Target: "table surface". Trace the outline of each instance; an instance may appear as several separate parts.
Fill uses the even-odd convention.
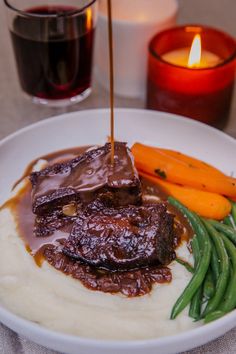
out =
[[[13,132],[27,125],[44,119],[48,117],[64,113],[92,108],[96,108],[109,107],[109,97],[108,92],[101,88],[98,83],[94,82],[92,95],[84,101],[76,105],[65,108],[51,108],[43,106],[38,106],[34,104],[22,94],[18,81],[15,67],[13,54],[8,31],[6,18],[4,10],[3,1],[1,1],[0,8],[0,46],[1,50],[0,63],[0,139]],[[236,37],[236,24],[235,20],[236,8],[236,0],[179,0],[180,8],[178,23],[195,23],[211,25],[220,28]],[[29,342],[0,325],[0,353],[4,354],[33,353],[51,353],[53,352]],[[193,351],[191,353],[236,353],[236,330],[233,330],[220,339]],[[119,97],[115,97],[115,103],[116,107],[144,108],[144,101],[137,99],[130,99]],[[233,100],[230,119],[225,131],[231,135],[236,136],[236,91],[235,89]]]

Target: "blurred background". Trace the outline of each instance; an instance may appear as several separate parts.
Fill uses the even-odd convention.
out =
[[[62,108],[52,108],[36,105],[24,97],[18,81],[7,23],[3,1],[1,1],[0,8],[0,105],[1,112],[0,119],[0,139],[22,127],[51,116],[67,112],[85,109],[107,107],[109,106],[109,97],[108,92],[101,87],[95,80],[93,86],[93,91],[90,97],[84,101],[73,106]],[[178,24],[192,23],[204,24],[218,28],[236,37],[236,23],[235,19],[236,9],[236,0],[179,0],[179,11]],[[127,107],[144,108],[145,104],[143,100],[139,99],[133,99],[121,98],[117,96],[115,100],[116,107]],[[235,89],[230,119],[225,131],[236,136],[236,91]]]

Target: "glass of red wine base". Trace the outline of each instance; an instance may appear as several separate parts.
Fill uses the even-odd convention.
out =
[[[97,0],[51,0],[45,2],[42,0],[4,0],[7,10],[8,20],[18,73],[21,86],[24,92],[33,99],[33,102],[55,107],[73,104],[81,101],[87,97],[91,91],[91,85],[94,38],[95,30],[97,19]]]

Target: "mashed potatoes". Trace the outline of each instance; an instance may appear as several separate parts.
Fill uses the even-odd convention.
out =
[[[172,271],[173,279],[171,283],[162,285],[157,284],[151,293],[142,297],[132,298],[127,298],[121,295],[115,295],[89,290],[78,281],[56,270],[45,261],[40,269],[35,263],[34,260],[26,250],[23,242],[17,234],[13,216],[8,208],[0,211],[0,247],[1,251],[0,264],[0,303],[12,312],[51,329],[84,337],[104,339],[121,339],[125,340],[154,338],[174,334],[199,326],[199,323],[195,323],[189,318],[187,309],[173,321],[169,320],[171,308],[191,277],[184,267],[175,262],[170,267]],[[178,251],[186,259],[192,261],[185,244]]]

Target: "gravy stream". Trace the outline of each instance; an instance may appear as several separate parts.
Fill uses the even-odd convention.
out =
[[[115,150],[114,146],[115,142],[114,135],[114,70],[113,49],[113,37],[112,16],[112,7],[111,0],[107,0],[108,14],[108,27],[109,47],[109,57],[110,77],[110,128],[111,148],[111,163],[113,166],[114,162],[114,154]]]

